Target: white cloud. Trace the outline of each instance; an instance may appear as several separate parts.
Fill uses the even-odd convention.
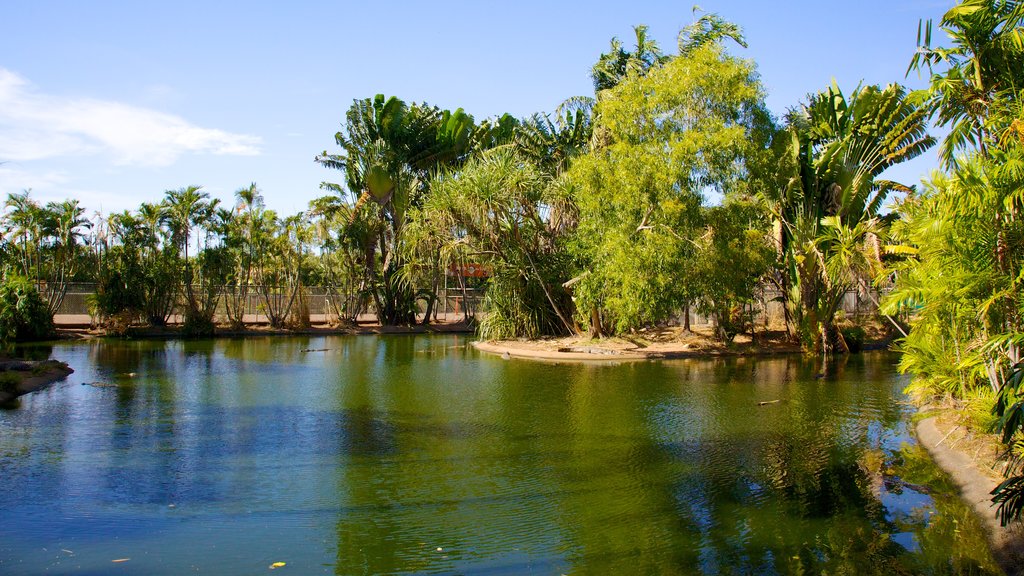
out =
[[[183,154],[259,155],[260,137],[232,133],[217,129],[199,127],[178,116],[118,102],[84,98],[72,98],[41,93],[25,79],[8,70],[0,68],[0,160],[27,161],[61,157],[106,154],[118,165],[166,166],[172,164]]]
[[[90,218],[95,211],[106,213],[137,207],[138,198],[107,191],[73,187],[72,180],[64,171],[46,171],[37,173],[24,170],[12,164],[0,164],[0,192],[7,194],[30,190],[32,199],[42,204],[52,201],[58,202],[68,199],[77,199],[87,210]],[[0,196],[0,210],[5,197]]]
[[[49,171],[38,173],[30,173],[11,164],[3,163],[0,167],[0,191],[11,193],[39,186],[50,188],[66,183],[68,179],[63,173],[55,171]]]

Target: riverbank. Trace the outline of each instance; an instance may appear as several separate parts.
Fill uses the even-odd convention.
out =
[[[920,414],[927,416],[917,423],[916,430],[919,442],[927,449],[935,463],[949,475],[960,490],[962,498],[972,507],[987,532],[994,557],[1008,576],[1024,575],[1024,528],[1019,523],[1005,527],[1001,526],[996,515],[996,508],[991,501],[991,493],[1001,481],[1006,462],[1000,458],[1003,448],[997,437],[991,434],[980,434],[972,430],[963,420],[962,413],[955,410],[924,406]]]
[[[584,336],[530,340],[479,341],[472,343],[478,350],[502,356],[552,361],[630,361],[664,359],[703,358],[726,356],[765,356],[801,353],[800,347],[789,340],[785,332],[780,330],[761,332],[755,340],[748,335],[738,335],[732,343],[723,343],[715,339],[710,329],[704,327],[688,331],[678,327],[669,327],[642,331],[632,335],[594,340]]]
[[[64,379],[75,371],[66,364],[57,360],[31,361],[9,359],[0,361],[0,405],[8,403],[20,396],[40,389],[54,382]]]

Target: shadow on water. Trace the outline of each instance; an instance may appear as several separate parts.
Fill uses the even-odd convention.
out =
[[[0,472],[11,489],[0,493],[0,573],[63,572],[54,559],[31,552],[44,547],[73,550],[82,570],[98,572],[114,557],[131,555],[135,573],[178,573],[193,565],[224,574],[251,573],[281,559],[299,573],[598,573],[723,573],[996,574],[980,528],[930,461],[912,444],[891,355],[865,355],[822,369],[800,358],[671,361],[613,366],[542,364],[480,356],[454,336],[405,336],[380,338],[320,337],[180,342],[113,342],[58,345],[53,353],[71,361],[78,379],[56,393],[32,394],[18,409],[0,413]],[[884,472],[902,482],[881,483],[864,461],[867,454],[877,454]],[[80,386],[97,380],[112,387]]]

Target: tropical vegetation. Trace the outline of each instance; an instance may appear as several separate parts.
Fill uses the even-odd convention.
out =
[[[808,353],[826,358],[858,349],[865,333],[840,311],[845,296],[853,291],[879,303],[879,322],[897,334],[902,369],[914,375],[911,393],[961,403],[1000,433],[1012,456],[1024,453],[1024,221],[1024,4],[1009,0],[961,0],[938,21],[944,40],[933,39],[933,21],[922,21],[907,73],[927,74],[929,88],[913,92],[900,85],[824,86],[778,118],[769,113],[755,63],[739,56],[747,44],[740,28],[715,14],[702,14],[680,31],[674,51],[664,52],[645,26],[636,26],[631,50],[616,38],[592,66],[593,94],[571,95],[554,111],[517,119],[507,114],[480,120],[460,108],[451,110],[380,94],[352,102],[335,137],[337,150],[320,152],[314,160],[328,170],[320,195],[298,214],[282,215],[267,207],[257,183],[241,186],[232,199],[214,199],[196,184],[165,192],[161,201],[90,219],[76,200],[38,204],[29,191],[8,194],[1,221],[0,340],[46,338],[72,282],[93,283],[92,313],[112,334],[180,322],[185,335],[207,335],[261,321],[275,328],[308,327],[310,287],[321,289],[334,323],[351,324],[370,311],[381,325],[430,324],[450,283],[463,292],[479,287],[484,295],[482,313],[463,312],[484,338],[501,339],[587,334],[595,338],[629,334],[701,313],[712,319],[714,337],[729,343],[741,333],[755,334],[754,318],[774,299],[782,303],[784,333]],[[1014,457],[1009,479],[995,493],[1004,522],[1024,513],[1024,460]],[[942,166],[920,185],[888,179],[889,169],[936,147]],[[940,141],[927,134],[932,125],[946,130]]]

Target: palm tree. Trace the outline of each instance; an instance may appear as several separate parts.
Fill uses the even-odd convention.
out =
[[[707,13],[695,20],[693,24],[682,29],[678,36],[678,47],[680,56],[686,57],[702,47],[709,44],[718,43],[727,38],[731,39],[744,48],[748,46],[739,26],[722,18],[714,13]],[[693,11],[694,15],[701,11],[700,6],[694,6]]]
[[[408,104],[397,98],[378,95],[372,99],[357,100],[346,114],[346,132],[336,133],[336,141],[343,151],[338,154],[321,153],[315,160],[326,167],[342,170],[346,176],[345,186],[327,183],[321,185],[343,197],[350,195],[354,201],[349,227],[363,230],[364,290],[373,298],[379,321],[383,324],[407,324],[415,321],[415,289],[402,274],[401,247],[408,211],[428,194],[430,175],[441,168],[462,163],[483,135],[476,127],[471,116],[460,110],[449,112],[425,105]]]
[[[183,265],[183,276],[181,280],[186,298],[186,327],[199,333],[209,333],[212,329],[212,319],[219,293],[216,280],[223,275],[223,260],[212,253],[203,254],[203,249],[207,247],[212,231],[213,219],[219,200],[209,200],[209,195],[198,186],[189,186],[180,189],[167,191],[164,199],[162,217],[171,232],[171,244],[179,251]],[[196,256],[201,258],[190,258],[189,249],[192,232],[197,229],[201,231],[196,236],[197,245]]]
[[[60,202],[49,202],[44,210],[44,215],[46,234],[49,238],[50,261],[43,295],[51,315],[56,313],[63,301],[67,291],[68,285],[78,270],[82,255],[82,242],[85,238],[84,230],[90,229],[93,225],[85,216],[85,209],[80,206],[78,200],[67,200]]]
[[[601,54],[597,63],[592,67],[591,75],[596,93],[612,88],[617,85],[630,74],[644,75],[652,69],[665,61],[667,57],[662,53],[657,42],[647,37],[648,27],[644,25],[634,26],[635,46],[632,52],[626,51],[618,38],[612,37],[609,52]]]
[[[835,286],[825,269],[825,264],[840,245],[830,240],[825,227],[826,218],[833,217],[831,228],[838,226],[851,231],[877,217],[888,194],[893,190],[910,191],[908,187],[880,178],[887,168],[917,156],[934,144],[934,139],[927,135],[927,110],[916,105],[899,85],[862,87],[854,91],[848,100],[834,83],[830,88],[812,96],[804,108],[790,112],[787,127],[777,135],[774,146],[780,158],[778,186],[761,191],[761,197],[777,224],[777,241],[783,265],[782,286],[788,300],[788,311],[796,322],[802,342],[809,349],[829,355],[837,338],[833,323],[835,310],[831,304]]]
[[[954,165],[956,153],[974,146],[985,156],[1000,127],[993,125],[993,109],[999,101],[1017,101],[1019,90],[1024,89],[1024,31],[1021,27],[1024,16],[1024,4],[1016,0],[965,0],[945,13],[940,22],[940,28],[947,33],[952,46],[948,47],[932,47],[932,22],[923,23],[918,26],[918,48],[906,72],[927,70],[931,75],[930,86],[925,94],[931,114],[938,118],[938,126],[950,126],[950,132],[940,148],[940,157],[947,166]]]

